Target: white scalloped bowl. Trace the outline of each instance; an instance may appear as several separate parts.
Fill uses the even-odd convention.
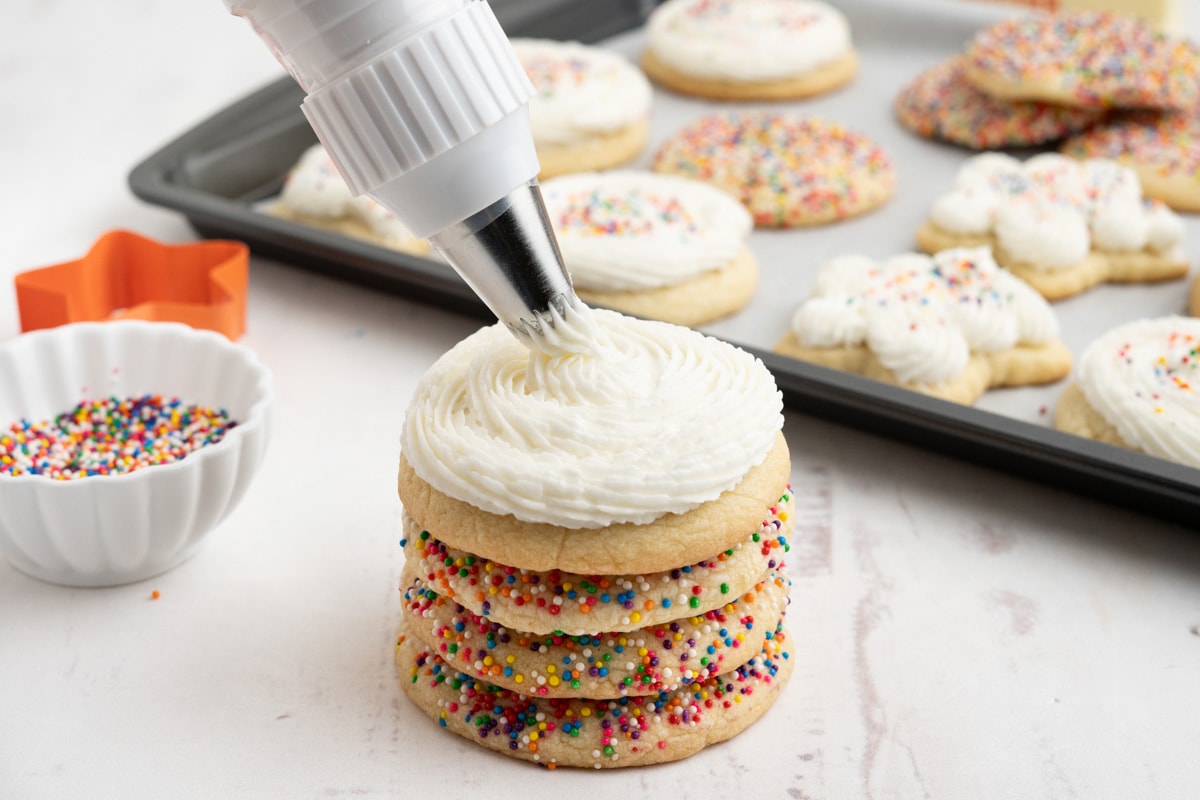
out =
[[[196,553],[206,535],[238,505],[260,466],[267,446],[273,398],[272,375],[251,350],[215,333],[175,323],[132,321],[71,324],[29,333],[0,344],[0,436],[15,422],[51,419],[82,401],[112,396],[121,399],[149,394],[178,398],[183,403],[225,409],[238,424],[218,442],[200,447],[177,462],[145,467],[129,473],[57,481],[41,475],[0,475],[0,551],[19,571],[52,583],[84,587],[110,586],[147,579],[173,568]]]

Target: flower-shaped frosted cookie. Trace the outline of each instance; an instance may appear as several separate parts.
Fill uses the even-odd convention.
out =
[[[1080,359],[1075,381],[1066,388],[1055,410],[1055,426],[1061,430],[1200,468],[1200,358],[1200,319],[1174,316],[1134,321],[1112,329],[1088,345]]]
[[[780,354],[863,375],[956,402],[971,404],[991,387],[1045,383],[1064,378],[1071,368],[1071,353],[1059,339],[1057,319],[1046,301],[1027,285],[995,264],[987,247],[944,251],[935,255],[905,254],[880,262],[861,256],[842,257],[826,264],[818,274],[813,295],[795,311],[791,328],[773,348]]]
[[[999,264],[1015,273],[1050,300],[1068,297],[1104,282],[1147,282],[1180,278],[1190,269],[1181,247],[1184,231],[1181,219],[1162,203],[1144,199],[1136,173],[1104,158],[1079,161],[1054,153],[1037,155],[1024,163],[1000,153],[985,153],[967,160],[957,174],[952,190],[934,201],[928,221],[917,232],[917,243],[926,253],[955,247],[990,245]]]
[[[529,105],[530,121],[543,179],[566,173],[610,168],[633,159],[645,147],[652,94],[650,84],[641,71],[618,54],[600,48],[573,42],[516,38],[511,43],[536,91]]]
[[[647,172],[620,171],[563,176],[542,183],[543,196],[567,266],[579,296],[590,304],[601,305],[635,315],[685,325],[698,325],[742,309],[752,296],[757,280],[757,262],[744,241],[754,226],[750,215],[732,196],[699,181]]]
[[[1188,40],[1154,31],[1146,22],[1134,15],[1100,11],[1063,11],[1051,14],[1040,14],[1004,20],[982,30],[966,48],[967,76],[977,88],[996,97],[1011,100],[1034,100],[1085,108],[1147,108],[1163,110],[1182,109],[1191,105],[1199,94],[1197,76],[1200,71],[1200,51]]]
[[[286,176],[279,198],[264,208],[268,214],[314,227],[326,229],[393,249],[418,255],[430,253],[430,246],[425,240],[417,238],[386,208],[366,195],[354,196],[337,170],[330,156],[320,143],[307,149]]]
[[[653,11],[646,25],[647,45],[642,57],[642,66],[656,82],[681,93],[716,99],[745,100],[773,100],[805,97],[834,89],[848,82],[856,72],[857,62],[845,16],[831,6],[814,0],[668,0]]]

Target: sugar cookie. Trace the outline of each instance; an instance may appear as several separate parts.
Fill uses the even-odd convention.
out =
[[[653,694],[673,690],[737,668],[758,653],[787,607],[789,582],[778,569],[746,593],[715,609],[633,631],[572,635],[557,632],[538,636],[514,630],[477,614],[443,596],[418,579],[404,591],[404,609],[408,617],[410,632],[457,670],[509,690],[537,697],[585,697],[596,699]]]
[[[893,194],[896,180],[891,160],[880,146],[864,135],[834,123],[770,111],[731,111],[708,115],[690,123],[665,142],[654,159],[653,170],[706,181],[736,197],[750,211],[758,227],[784,227],[818,225],[862,214],[882,204]]]
[[[605,169],[625,163],[636,157],[646,145],[652,96],[650,84],[638,68],[614,52],[575,42],[514,38],[511,44],[537,92],[529,103],[530,122],[541,169],[539,177],[544,179],[565,173]]]
[[[966,75],[979,90],[1007,100],[1032,100],[1085,108],[1121,108],[1184,109],[1193,105],[1199,93],[1200,53],[1188,40],[1155,32],[1146,22],[1134,16],[1101,11],[1064,11],[1003,20],[979,32],[966,49]]]
[[[415,236],[389,211],[367,195],[354,196],[337,170],[331,158],[320,143],[308,148],[285,177],[280,196],[263,208],[269,215],[324,229],[393,249],[417,255],[427,255],[431,249],[428,242]]]
[[[825,3],[808,0],[669,0],[653,10],[646,24],[646,44],[641,63],[647,74],[661,85],[678,92],[717,100],[776,100],[801,98],[830,91],[852,80],[857,68],[857,57],[852,46],[849,26],[843,14]]]
[[[560,568],[543,571],[520,569],[445,545],[405,514],[404,524],[406,565],[403,580],[406,585],[417,579],[473,612],[513,629],[541,635],[559,631],[573,635],[599,631],[628,631],[677,619],[681,614],[702,613],[718,607],[748,591],[781,562],[790,545],[792,497],[786,488],[779,501],[764,511],[765,519],[729,548],[670,569],[632,574],[604,572],[572,573]]]
[[[542,193],[567,267],[579,297],[590,304],[604,306],[635,315],[685,325],[698,325],[738,311],[748,303],[757,284],[758,264],[745,241],[754,224],[748,212],[732,197],[699,181],[648,172],[618,171],[564,176],[543,182]]]
[[[502,689],[454,669],[410,634],[407,618],[401,624],[394,655],[403,688],[410,700],[442,727],[477,744],[509,756],[551,767],[617,768],[669,762],[687,757],[707,746],[733,737],[760,718],[777,698],[792,673],[791,643],[782,624],[774,628],[762,651],[742,667],[690,686],[652,695],[600,700],[534,697]]]
[[[1187,111],[1161,114],[1147,111],[1130,112],[1072,137],[1062,144],[1061,152],[1076,158],[1104,158],[1113,159],[1136,171],[1145,195],[1161,201],[1177,211],[1200,212],[1200,108]]]
[[[776,353],[863,375],[948,400],[970,405],[989,388],[1051,382],[1065,377],[1071,369],[1071,353],[1058,337],[1057,319],[1046,301],[1027,285],[995,264],[987,248],[946,250],[935,255],[906,254],[880,262],[856,255],[833,260],[819,270],[813,295],[797,309],[790,329],[775,346]]]
[[[1200,319],[1176,316],[1139,320],[1116,327],[1089,344],[1080,359],[1075,382],[1064,392],[1055,410],[1055,426],[1061,430],[1200,468],[1200,395],[1195,391],[1200,384]]]
[[[978,90],[966,79],[963,57],[955,56],[924,71],[900,91],[894,102],[894,111],[900,123],[922,137],[943,141],[978,150],[1033,146],[1055,141],[1088,128],[1102,118],[1102,111],[1070,108],[1038,102],[1000,100]]]
[[[987,153],[967,159],[956,177],[953,190],[934,201],[929,219],[916,234],[919,247],[928,253],[955,247],[990,245],[998,263],[1010,270],[1051,300],[1065,298],[1105,282],[1148,282],[1181,278],[1190,269],[1182,248],[1184,229],[1181,219],[1160,202],[1143,200],[1136,173],[1104,158],[1079,161],[1054,153],[1040,154],[1023,163],[1000,153]]]

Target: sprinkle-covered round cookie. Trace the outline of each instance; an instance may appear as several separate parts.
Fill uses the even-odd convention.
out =
[[[626,631],[673,620],[689,613],[701,613],[719,607],[745,593],[772,570],[778,568],[790,546],[792,496],[790,488],[773,507],[765,510],[762,524],[737,545],[693,563],[652,573],[615,575],[570,573],[559,569],[544,571],[520,569],[449,547],[404,515],[405,586],[418,578],[434,590],[477,614],[513,629],[539,634],[562,632],[575,635],[603,631]]]
[[[836,123],[773,111],[731,111],[708,115],[684,127],[664,143],[653,162],[655,171],[703,180],[726,191],[743,202],[759,227],[791,227],[823,224],[861,214],[885,202],[894,192],[896,178],[890,156],[870,138]]]
[[[757,720],[775,701],[792,672],[791,645],[781,621],[774,629],[760,653],[737,669],[679,689],[649,695],[607,699],[540,698],[503,689],[454,669],[409,633],[408,620],[402,620],[394,658],[403,689],[412,702],[439,725],[486,748],[547,767],[617,768],[675,761],[691,755],[709,745],[731,738]]]
[[[1072,108],[1038,102],[1000,100],[980,91],[967,80],[962,56],[956,56],[921,73],[897,95],[894,108],[899,122],[922,137],[940,140],[979,150],[1033,146],[1057,140],[1087,128],[1102,118],[1102,111]]]
[[[966,48],[967,77],[980,90],[1000,98],[1015,100],[1037,100],[1085,108],[1120,108],[1185,109],[1193,104],[1199,91],[1197,76],[1200,71],[1200,51],[1189,41],[1154,31],[1146,22],[1136,16],[1098,11],[1064,11],[1003,20],[981,31]]]
[[[1200,358],[1200,318],[1174,316],[1134,321],[1114,328],[1089,344],[1080,359],[1076,383],[1056,407],[1055,424],[1059,429],[1108,442],[1195,467],[1200,467]]]
[[[436,592],[421,580],[413,581],[402,594],[412,633],[456,669],[510,690],[538,697],[588,697],[594,699],[658,693],[691,684],[738,667],[757,653],[787,606],[790,582],[778,569],[746,593],[714,609],[632,631],[569,635],[562,633],[537,635],[513,630],[473,612]]]
[[[1116,160],[1134,170],[1140,179],[1145,195],[1160,200],[1175,210],[1200,212],[1200,108],[1188,111],[1161,113],[1142,111],[1130,112],[1070,138],[1061,147],[1062,152],[1075,158],[1106,158]]]

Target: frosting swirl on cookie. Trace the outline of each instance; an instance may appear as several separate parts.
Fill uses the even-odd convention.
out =
[[[972,352],[983,353],[1000,351],[1021,344],[1041,344],[1058,337],[1057,319],[1047,302],[1027,284],[996,265],[987,247],[945,250],[933,256],[906,254],[879,262],[859,256],[842,257],[826,264],[817,277],[814,293],[794,314],[791,327],[802,346],[820,348],[866,346],[901,382],[911,384],[936,384],[953,378],[965,368]]]
[[[690,75],[736,81],[755,81],[788,78],[807,72],[835,60],[849,51],[851,44],[849,25],[840,12],[824,3],[807,0],[669,0],[652,13],[647,24],[647,45],[660,60]]]
[[[753,219],[741,204],[727,194],[699,181],[647,172],[623,171],[569,175],[543,182],[543,196],[566,263],[576,287],[596,291],[641,290],[676,284],[731,263],[745,247],[745,238],[753,227]]]
[[[512,46],[537,92],[528,105],[534,141],[561,144],[569,144],[619,130],[643,120],[648,114],[652,96],[650,84],[640,70],[616,53],[574,42],[515,38]]]
[[[1157,201],[1144,199],[1137,176],[1132,170],[1106,159],[1076,160],[1052,153],[1038,155],[1023,163],[1004,154],[988,153],[968,159],[958,172],[952,191],[933,202],[931,220],[943,230],[963,234],[994,233],[998,244],[1016,260],[1048,272],[1073,267],[1091,251],[1169,253],[1182,242],[1183,228],[1171,211]]]
[[[335,219],[348,216],[363,223],[376,235],[390,244],[403,244],[417,241],[410,231],[387,209],[367,195],[354,196],[337,170],[331,158],[320,143],[307,149],[287,176],[280,193],[280,203],[297,213],[314,217]]]
[[[435,363],[418,384],[403,426],[401,447],[417,475],[441,492],[489,512],[572,528],[597,528],[620,522],[645,524],[665,514],[686,512],[731,488],[769,452],[782,425],[782,399],[767,368],[741,349],[682,327],[635,319],[598,308],[586,316],[597,332],[592,353],[553,354],[526,348],[501,325],[488,326],[461,342]]]
[[[1126,443],[1147,453],[1200,468],[1200,352],[1200,319],[1173,316],[1163,318],[1140,320],[1117,327],[1091,343],[1081,357],[1078,370],[1078,382],[1089,404],[1115,428]]]

